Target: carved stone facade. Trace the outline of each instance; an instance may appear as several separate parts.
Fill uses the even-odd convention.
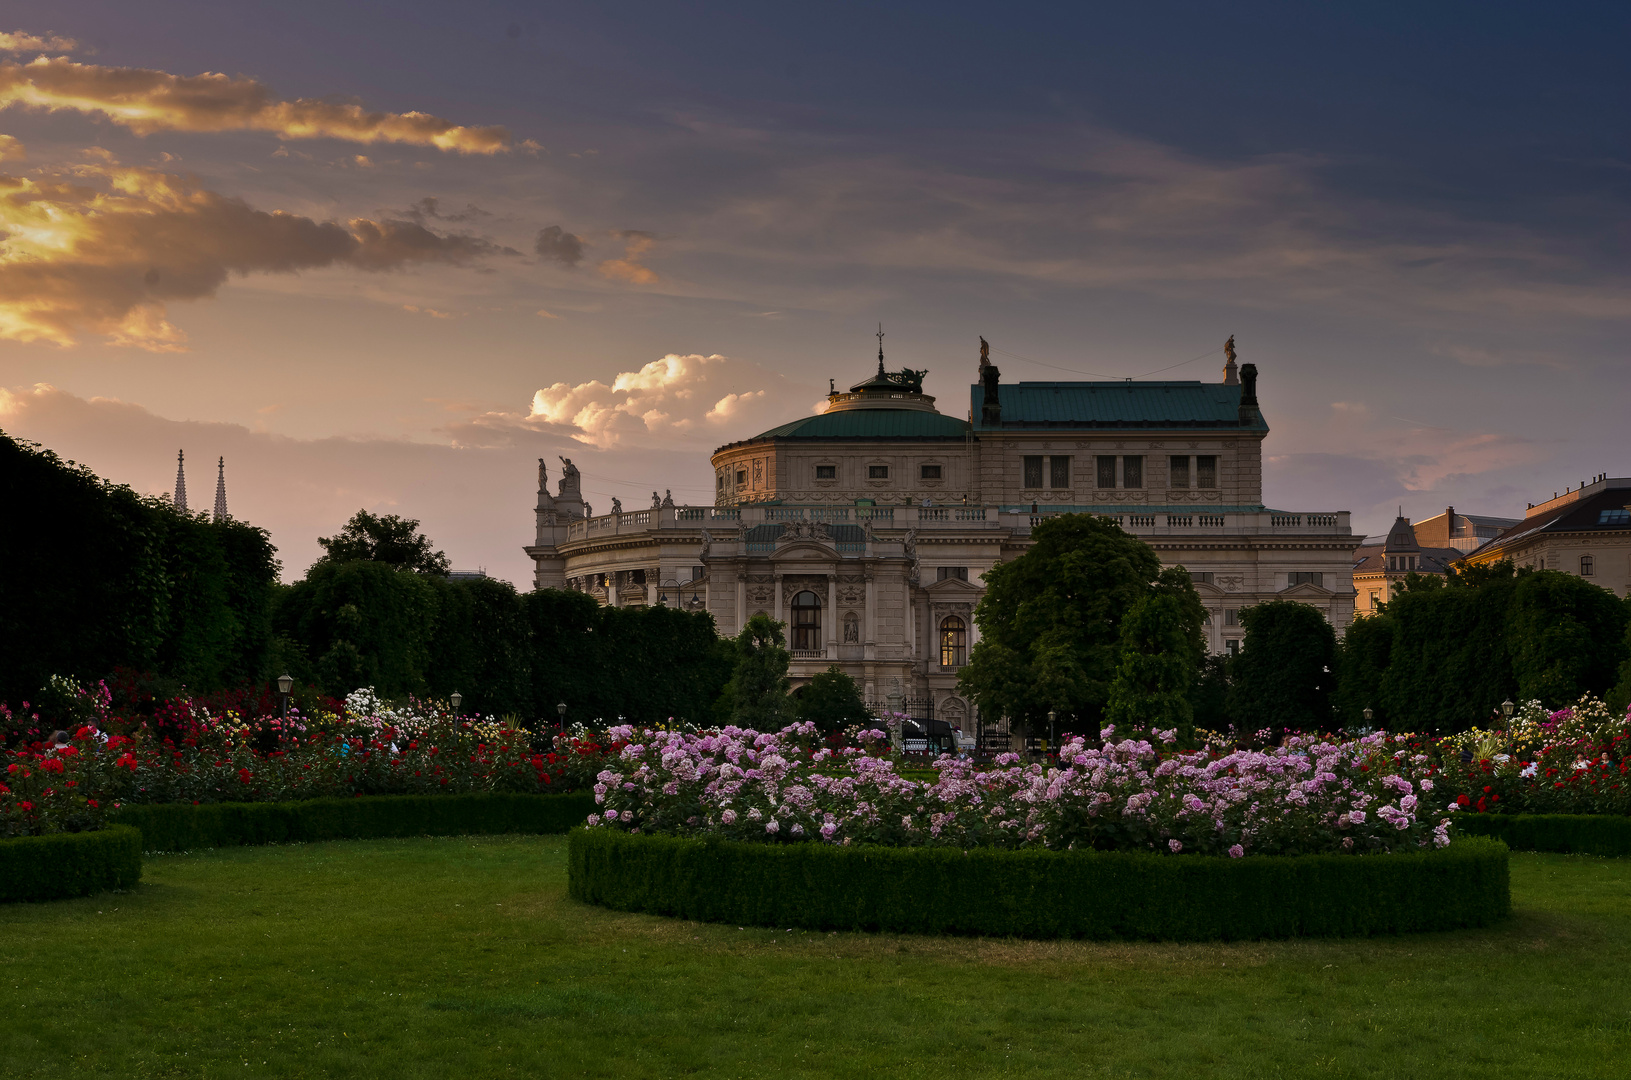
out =
[[[668,506],[595,518],[571,517],[540,488],[535,586],[585,590],[605,604],[680,604],[705,608],[727,636],[760,611],[788,625],[795,685],[836,664],[857,679],[869,701],[932,700],[938,719],[961,718],[967,730],[979,719],[956,688],[957,674],[980,636],[973,617],[988,569],[1027,550],[1032,524],[1055,512],[1107,514],[1152,546],[1164,564],[1187,567],[1211,616],[1206,632],[1214,652],[1239,647],[1238,609],[1268,599],[1295,599],[1319,608],[1341,632],[1353,614],[1352,537],[1346,512],[1296,513],[1262,506],[1262,441],[1268,430],[1256,403],[1256,368],[1227,366],[1223,383],[1002,383],[984,355],[966,421],[938,413],[915,372],[886,374],[880,355],[878,375],[830,398],[827,410],[715,451],[716,498],[714,506]]]

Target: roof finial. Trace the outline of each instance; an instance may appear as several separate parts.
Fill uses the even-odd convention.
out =
[[[878,331],[876,335],[879,341],[878,364],[878,375],[881,377],[885,374],[883,344],[884,333],[880,321]]]
[[[184,450],[178,450],[178,467],[173,502],[175,507],[184,512],[188,510],[184,471]]]
[[[224,455],[218,459],[218,478],[213,511],[213,519],[216,523],[229,519],[224,476]]]

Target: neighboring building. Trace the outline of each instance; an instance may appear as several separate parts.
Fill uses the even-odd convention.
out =
[[[921,388],[923,371],[885,372],[881,350],[876,375],[844,391],[832,390],[825,409],[715,451],[716,501],[709,507],[669,506],[586,519],[571,463],[557,496],[549,495],[541,460],[536,543],[525,550],[535,561],[535,587],[583,590],[609,605],[676,604],[710,610],[721,633],[729,636],[760,611],[787,624],[795,685],[836,663],[856,679],[869,702],[917,701],[952,725],[973,725],[973,707],[956,692],[957,677],[979,635],[972,617],[987,569],[1028,549],[1032,525],[1055,513],[1105,513],[1153,547],[1164,564],[1186,566],[1209,612],[1208,643],[1215,653],[1239,648],[1238,610],[1267,599],[1295,599],[1318,608],[1341,632],[1353,614],[1353,538],[1346,512],[1281,512],[1262,505],[1261,444],[1269,430],[1257,406],[1254,365],[1236,368],[1231,347],[1224,382],[1026,382],[1004,385],[982,346],[978,383],[971,387],[969,420],[941,414]]]
[[[1355,591],[1354,611],[1356,615],[1371,615],[1392,597],[1395,587],[1411,573],[1448,576],[1450,567],[1503,529],[1519,523],[1514,519],[1460,515],[1450,506],[1444,513],[1413,524],[1401,515],[1385,537],[1367,537],[1355,552],[1352,572]]]
[[[1525,518],[1467,556],[1468,564],[1485,565],[1508,559],[1521,568],[1560,570],[1578,575],[1620,596],[1631,596],[1631,478],[1610,478],[1605,473],[1590,482],[1541,504],[1530,505]]]
[[[448,581],[460,581],[483,580],[488,577],[485,568],[472,571],[465,571],[453,570],[444,575]]]

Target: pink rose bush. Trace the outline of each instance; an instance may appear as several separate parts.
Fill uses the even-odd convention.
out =
[[[590,827],[767,842],[809,841],[836,844],[1124,850],[1217,855],[1390,852],[1448,845],[1449,817],[1434,813],[1429,758],[1380,733],[1353,740],[1295,737],[1270,750],[1177,752],[1105,730],[1101,749],[1075,737],[1063,745],[1057,764],[1022,764],[1015,754],[1001,755],[992,769],[942,756],[932,783],[899,776],[876,738],[843,750],[820,746],[813,725],[795,724],[773,734],[732,727],[702,734],[621,727],[607,733],[622,749],[597,776],[593,791],[603,810],[589,817]]]

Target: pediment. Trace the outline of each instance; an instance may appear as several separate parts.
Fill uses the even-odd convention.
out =
[[[1332,590],[1306,583],[1301,583],[1280,591],[1278,596],[1287,599],[1327,599],[1335,595]]]
[[[943,600],[978,597],[982,591],[980,587],[970,582],[957,578],[946,578],[922,586],[924,591],[931,594],[937,599]]]

